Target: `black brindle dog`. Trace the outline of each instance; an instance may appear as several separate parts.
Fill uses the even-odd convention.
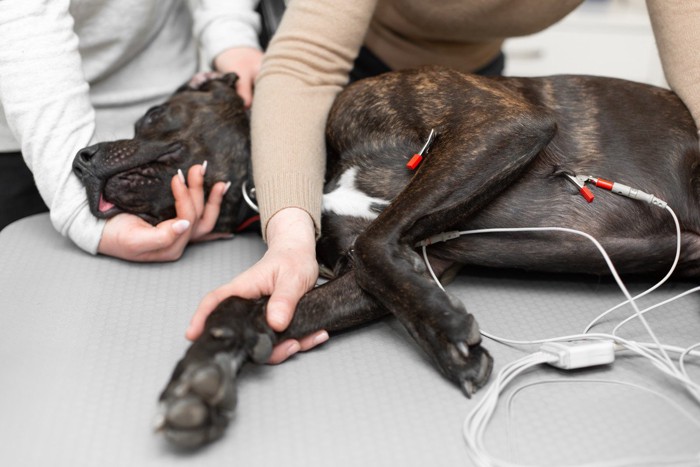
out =
[[[276,342],[289,337],[302,337],[320,329],[339,331],[390,314],[396,317],[446,376],[469,395],[486,383],[492,368],[491,356],[482,347],[477,322],[458,300],[441,291],[430,278],[415,244],[444,231],[498,227],[560,226],[583,230],[598,238],[622,273],[645,273],[666,270],[675,254],[675,230],[667,212],[649,204],[601,191],[594,203],[587,203],[570,176],[593,175],[615,180],[651,193],[668,202],[680,219],[683,231],[679,273],[694,276],[698,273],[700,218],[700,158],[696,128],[686,108],[672,92],[647,85],[600,77],[486,78],[433,68],[390,73],[349,85],[336,99],[326,128],[327,164],[322,237],[318,244],[318,258],[334,279],[304,295],[289,329],[281,334],[271,331],[264,318],[266,298],[254,301],[233,297],[223,302],[209,317],[204,334],[190,346],[160,398],[164,412],[162,427],[169,439],[182,446],[197,446],[221,436],[236,402],[235,376],[245,361],[265,362]],[[74,170],[85,184],[93,213],[102,218],[126,210],[154,223],[175,216],[169,182],[176,169],[209,160],[206,188],[223,179],[232,181],[216,230],[232,231],[251,214],[242,199],[243,183],[250,185],[248,120],[234,89],[235,74],[203,83],[199,88],[183,87],[164,104],[150,110],[136,125],[136,138],[91,146],[76,155]],[[557,272],[605,274],[608,268],[585,239],[554,232],[499,235],[473,235],[429,246],[429,255],[443,272],[451,263]],[[432,129],[438,134],[418,169],[409,170],[405,163],[424,145]]]

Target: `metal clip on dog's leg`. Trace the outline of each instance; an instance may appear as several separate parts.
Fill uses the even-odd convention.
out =
[[[437,134],[434,129],[431,129],[430,133],[426,142],[423,146],[419,152],[413,155],[405,166],[411,170],[415,170],[422,161],[424,156],[427,152],[429,148],[432,144]]]

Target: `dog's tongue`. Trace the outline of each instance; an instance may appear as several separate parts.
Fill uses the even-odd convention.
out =
[[[99,204],[98,208],[100,212],[105,212],[109,210],[115,206],[114,204],[104,199],[105,198],[101,195],[100,194]]]

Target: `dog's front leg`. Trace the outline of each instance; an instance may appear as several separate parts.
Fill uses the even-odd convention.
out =
[[[237,297],[231,297],[220,304],[207,319],[203,333],[190,347],[183,358],[179,361],[167,386],[160,396],[161,408],[159,427],[174,444],[185,447],[197,447],[220,437],[228,424],[236,404],[237,375],[243,364],[250,360],[256,363],[264,363],[269,358],[274,344],[288,338],[300,338],[321,329],[336,331],[362,324],[380,317],[388,312],[358,286],[351,271],[342,276],[310,291],[301,299],[291,324],[283,333],[275,333],[268,325],[265,318],[266,299],[248,300]]]
[[[546,113],[526,105],[515,109],[495,103],[488,115],[466,117],[452,127],[443,128],[426,161],[406,187],[355,242],[355,273],[359,285],[392,312],[427,353],[431,356],[445,376],[460,386],[468,396],[486,382],[492,367],[492,358],[482,347],[478,325],[459,300],[440,290],[427,274],[425,264],[414,248],[417,242],[435,234],[459,228],[472,215],[500,194],[523,170],[552,138],[556,126]]]

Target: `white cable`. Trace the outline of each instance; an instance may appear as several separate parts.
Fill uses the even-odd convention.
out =
[[[465,231],[459,231],[459,236],[476,234],[491,233],[543,232],[561,232],[570,233],[584,237],[591,241],[599,251],[606,263],[613,277],[627,300],[634,310],[634,315],[638,317],[642,323],[663,357],[671,368],[675,368],[673,363],[646,320],[640,311],[631,295],[622,281],[608,254],[599,242],[592,236],[584,232],[573,229],[561,227],[528,227],[526,228],[499,228],[481,229]],[[427,263],[429,272],[438,285],[444,290],[428,261]],[[427,243],[421,242],[424,258],[427,258],[426,246],[432,243],[429,238]]]
[[[635,300],[645,296],[659,288],[662,285],[669,279],[675,270],[679,261],[681,249],[681,231],[678,219],[675,213],[669,206],[665,206],[665,209],[671,214],[676,230],[676,252],[674,260],[670,269],[664,277],[652,287],[641,293],[633,298]],[[603,318],[612,312],[628,303],[628,301],[624,301],[602,313],[587,325],[583,332],[586,333]],[[629,318],[633,319],[634,316]]]
[[[690,294],[695,292],[700,291],[700,286],[688,290],[682,293],[649,307],[641,311],[641,314],[645,314],[647,312],[665,305]],[[634,316],[631,316],[618,323],[615,327],[611,333],[615,335],[620,328],[634,318]]]
[[[491,458],[484,446],[483,437],[489,421],[497,405],[498,396],[509,382],[518,375],[530,368],[549,361],[552,357],[541,352],[537,352],[510,363],[502,368],[487,390],[483,397],[477,404],[475,408],[466,418],[463,427],[463,435],[468,447],[468,453],[470,457],[477,465],[487,467],[492,465]]]
[[[595,379],[578,379],[574,381],[561,379],[548,379],[530,382],[519,386],[511,392],[506,402],[509,421],[512,413],[513,402],[516,396],[522,391],[536,385],[555,384],[574,384],[587,383],[617,385],[630,387],[652,395],[664,401],[690,422],[700,428],[700,422],[689,414],[674,400],[663,394],[638,384],[622,381]],[[613,461],[605,461],[584,464],[589,467],[607,465],[614,465],[618,466],[627,465],[633,466],[648,465],[654,466],[683,463],[693,465],[697,465],[698,461],[698,457],[684,456],[677,456],[672,458],[656,456],[645,456],[645,457],[617,459]]]
[[[433,270],[427,255],[427,245],[441,241],[448,241],[463,235],[487,233],[557,231],[580,235],[588,239],[598,248],[620,289],[626,297],[626,301],[607,311],[594,320],[586,329],[586,332],[600,319],[614,310],[628,303],[633,307],[635,313],[621,324],[638,317],[653,340],[653,344],[642,344],[624,339],[613,334],[589,333],[532,341],[518,341],[500,338],[481,331],[483,336],[506,343],[525,344],[579,340],[612,340],[619,346],[646,358],[661,371],[682,383],[687,390],[700,403],[700,385],[692,381],[685,370],[683,360],[699,343],[682,351],[679,360],[680,369],[676,367],[666,352],[667,346],[661,344],[636,304],[635,300],[652,292],[666,282],[673,272],[678,262],[680,254],[680,227],[676,216],[670,207],[666,207],[673,217],[677,234],[677,246],[675,259],[670,270],[660,282],[636,297],[630,295],[605,250],[595,238],[584,232],[566,228],[553,227],[483,229],[468,231],[446,232],[430,238],[419,243],[428,271],[435,282],[443,291],[445,290]],[[469,447],[468,454],[477,465],[485,467],[514,467],[519,465],[496,459],[489,455],[483,443],[484,433],[497,404],[498,398],[504,387],[514,378],[531,367],[544,363],[551,363],[551,355],[538,352],[511,363],[503,368],[482,399],[465,420],[463,429],[464,439]],[[686,464],[691,461],[694,465],[700,462],[700,458],[676,457],[678,458],[656,458],[651,461],[640,459],[625,459],[602,463],[586,464],[591,467],[642,465],[661,465]],[[668,300],[644,310],[646,312],[673,300]],[[693,292],[688,291],[673,299],[679,298]],[[657,349],[659,353],[654,352],[650,347]]]

